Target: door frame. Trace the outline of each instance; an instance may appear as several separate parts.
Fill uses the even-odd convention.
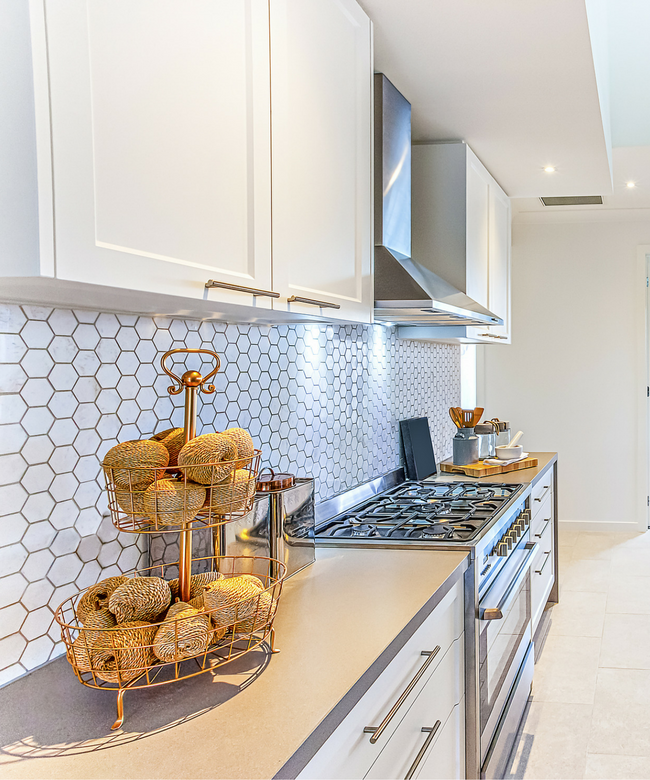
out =
[[[650,245],[639,245],[637,249],[637,263],[635,278],[636,322],[637,375],[636,379],[637,397],[637,507],[637,515],[638,531],[646,532],[650,524],[650,398],[649,394],[650,382],[650,287],[648,281],[650,277]]]

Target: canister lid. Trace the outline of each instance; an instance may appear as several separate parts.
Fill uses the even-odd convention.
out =
[[[499,432],[503,432],[507,430],[510,430],[510,422],[508,421],[504,421],[498,419],[498,418],[494,418],[490,421],[498,424],[498,428]]]
[[[276,491],[292,487],[295,483],[295,475],[288,473],[276,473],[272,468],[266,468],[259,472],[256,489],[260,492],[269,492]]]
[[[489,424],[480,424],[475,426],[474,431],[476,434],[485,435],[494,434],[495,430],[493,426]]]

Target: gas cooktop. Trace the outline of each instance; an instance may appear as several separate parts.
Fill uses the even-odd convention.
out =
[[[319,524],[315,530],[316,542],[353,542],[359,540],[383,540],[429,542],[467,542],[474,539],[479,533],[519,491],[522,485],[461,482],[404,482],[355,506],[351,509]]]

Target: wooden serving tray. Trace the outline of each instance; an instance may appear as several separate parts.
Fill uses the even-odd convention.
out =
[[[468,476],[479,478],[534,467],[538,465],[538,459],[533,457],[529,457],[516,462],[502,465],[492,465],[486,464],[482,461],[466,465],[454,465],[451,460],[446,460],[439,464],[441,472],[461,474]]]

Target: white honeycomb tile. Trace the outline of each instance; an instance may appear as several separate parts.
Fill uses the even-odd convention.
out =
[[[100,366],[100,360],[94,351],[79,351],[76,355],[73,361],[73,365],[78,375],[86,377],[94,377]]]
[[[48,378],[51,384],[56,391],[70,391],[74,386],[78,378],[78,376],[73,366],[68,364],[56,364],[48,376]]]
[[[98,561],[93,559],[84,564],[80,573],[75,582],[75,585],[78,590],[82,590],[91,586],[98,582],[102,577],[102,568]]]
[[[54,478],[54,473],[48,464],[42,463],[43,464],[30,466],[24,475],[21,481],[22,487],[30,494],[45,491],[49,488]]]
[[[20,573],[16,572],[0,578],[0,608],[4,608],[21,600],[28,585],[26,578]],[[3,634],[8,632],[2,631]]]
[[[73,527],[77,521],[79,516],[79,510],[72,500],[57,501],[48,519],[54,528],[59,529]]]
[[[73,498],[79,484],[79,483],[74,473],[64,473],[56,476],[50,488],[50,492],[51,494],[57,502]]]
[[[95,377],[91,376],[92,377],[80,377],[75,384],[73,388],[73,392],[80,403],[87,402],[92,402],[96,400],[101,392],[101,388]]]
[[[21,310],[19,306],[11,304],[0,304],[0,332],[7,333],[18,333],[26,323],[27,319]]]
[[[36,668],[47,662],[50,658],[51,652],[54,647],[54,643],[49,636],[42,636],[29,642],[20,659],[21,663],[28,671]]]
[[[21,420],[21,424],[24,429],[29,435],[36,436],[41,434],[48,433],[54,422],[54,417],[46,406],[29,408]]]
[[[27,375],[20,365],[13,364],[7,364],[2,367],[2,372],[0,372],[0,393],[15,393],[20,392],[27,380]]]
[[[67,554],[56,558],[54,562],[48,571],[47,576],[50,581],[57,587],[74,582],[81,570],[82,564],[81,560],[74,554]]]
[[[75,552],[81,540],[80,536],[74,528],[70,528],[68,529],[64,529],[56,533],[56,537],[50,547],[51,552],[57,557]]]
[[[79,324],[72,335],[74,341],[79,350],[94,350],[100,339],[100,335],[95,327],[89,324]]]
[[[30,523],[22,539],[22,544],[30,553],[50,547],[57,533],[54,528],[48,520]]]
[[[26,646],[27,642],[20,634],[15,633],[0,640],[0,669],[11,666],[19,661],[20,657]]]
[[[42,579],[28,585],[20,600],[23,605],[29,610],[35,610],[48,604],[50,598],[54,590],[54,586],[46,579]]]
[[[48,607],[44,606],[30,612],[20,628],[20,632],[24,638],[29,641],[34,640],[41,636],[46,635],[50,628],[53,620],[53,613]]]
[[[27,463],[21,454],[15,453],[13,454],[0,456],[0,485],[8,485],[19,482],[27,469]]]
[[[119,321],[115,315],[106,313],[100,314],[95,323],[95,326],[99,334],[103,338],[114,338],[120,329]]]
[[[57,335],[62,335],[71,336],[78,324],[77,320],[72,311],[61,309],[55,309],[48,318],[48,323],[53,332]]]
[[[21,362],[27,351],[27,347],[22,339],[18,334],[6,333],[0,333],[0,363],[5,364],[15,364]]]
[[[27,491],[19,484],[13,484],[0,487],[0,506],[4,514],[12,514],[16,512],[20,512],[29,497]]]
[[[112,365],[116,361],[120,354],[120,348],[118,343],[113,339],[102,338],[95,349],[96,354],[102,363]]]

